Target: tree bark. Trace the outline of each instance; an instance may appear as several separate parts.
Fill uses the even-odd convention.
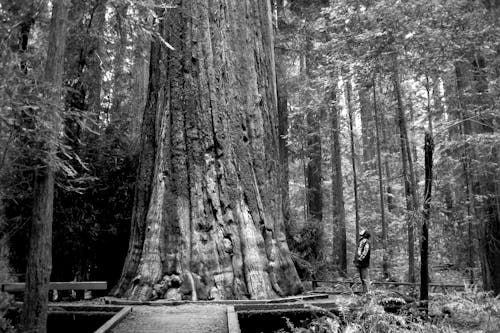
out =
[[[408,277],[410,282],[415,282],[414,237],[414,221],[416,217],[416,212],[417,208],[415,188],[411,154],[408,138],[408,133],[406,123],[406,119],[403,105],[401,89],[399,79],[399,71],[397,62],[395,62],[393,74],[393,86],[397,104],[397,115],[400,134],[400,143],[405,194],[408,218],[407,216],[408,238]]]
[[[382,167],[381,150],[379,124],[379,119],[377,102],[376,89],[376,82],[374,77],[372,82],[373,98],[374,119],[375,127],[376,149],[377,162],[377,166],[379,185],[380,210],[381,216],[382,242],[383,253],[382,264],[382,269],[384,278],[389,278],[389,274],[388,249],[387,247],[388,243],[387,234],[388,230],[387,225],[387,221],[385,215],[384,193],[383,186],[383,178]]]
[[[425,156],[425,188],[424,193],[423,216],[421,246],[421,258],[420,281],[420,300],[425,302],[425,309],[429,308],[427,302],[429,298],[428,292],[429,284],[428,259],[428,252],[429,236],[428,229],[430,218],[430,206],[432,191],[432,187],[433,175],[432,171],[433,161],[433,153],[434,145],[432,136],[429,131],[425,133],[425,144],[424,148]]]
[[[127,35],[125,27],[125,19],[127,15],[128,4],[118,4],[115,9],[115,30],[117,34],[117,38],[115,48],[113,66],[114,73],[113,74],[113,92],[112,103],[110,112],[111,116],[110,117],[112,122],[124,121],[124,117],[122,113],[122,102],[124,98],[124,86],[123,67],[126,54],[127,42]]]
[[[145,225],[140,227],[135,219],[131,222],[145,234],[142,251],[136,251],[126,259],[138,263],[134,278],[121,282],[120,293],[134,299],[144,299],[170,297],[188,299],[231,299],[248,298],[257,299],[294,294],[301,291],[301,285],[286,243],[281,203],[278,154],[279,148],[277,103],[270,7],[269,1],[234,1],[205,2],[197,1],[177,1],[177,8],[166,9],[163,36],[175,49],[167,51],[162,47],[165,80],[162,84],[165,92],[165,102],[157,109],[155,161]],[[151,68],[151,76],[159,69]]]
[[[47,124],[49,134],[45,141],[39,143],[46,155],[44,159],[36,170],[34,177],[34,201],[30,233],[30,238],[26,276],[26,283],[21,321],[21,326],[24,332],[35,332],[44,333],[47,329],[48,286],[52,267],[52,230],[55,168],[53,161],[60,129],[59,116],[52,110],[44,110],[45,114],[42,117]],[[58,0],[53,3],[52,16],[49,34],[49,40],[45,72],[45,79],[51,88],[48,98],[53,100],[57,107],[62,107],[61,98],[62,83],[68,7],[68,0]]]
[[[342,160],[340,138],[340,123],[339,119],[340,115],[337,107],[336,86],[337,80],[334,80],[334,84],[331,88],[331,110],[330,114],[331,120],[331,133],[332,137],[331,142],[332,174],[332,193],[333,221],[334,225],[333,244],[338,244],[338,246],[333,248],[334,253],[332,255],[333,258],[338,257],[337,267],[338,267],[341,275],[347,275],[347,241],[345,215],[343,187]]]
[[[355,216],[355,230],[356,234],[355,236],[356,244],[358,244],[359,237],[360,221],[359,211],[358,190],[357,176],[356,165],[356,160],[355,143],[353,127],[353,121],[352,98],[352,88],[348,77],[345,80],[345,87],[346,101],[349,119],[350,135],[351,159],[352,166],[353,172],[353,188],[354,194]]]
[[[372,143],[374,139],[375,135],[373,128],[374,126],[373,122],[373,117],[371,114],[372,106],[370,102],[370,88],[371,82],[365,82],[361,81],[359,91],[360,114],[361,126],[361,137],[362,145],[363,169],[361,170],[367,171],[371,174],[375,172],[375,161],[376,153]]]
[[[285,57],[284,50],[277,47],[276,49],[276,69],[277,91],[279,139],[279,151],[281,171],[281,194],[283,215],[287,240],[291,240],[291,231],[292,229],[290,217],[289,181],[289,167],[288,163],[289,155],[287,141],[288,143],[288,96],[286,72],[284,67],[285,63]],[[280,27],[284,20],[284,7],[283,0],[277,2],[278,32]]]
[[[132,138],[140,138],[143,114],[146,105],[148,94],[149,70],[149,65],[147,60],[150,56],[150,51],[151,44],[149,34],[143,31],[139,31],[137,37],[134,41],[134,62],[132,71],[133,79],[133,86],[132,107],[131,107],[129,128]],[[143,8],[138,8],[138,16],[143,17],[143,21],[145,25],[149,26],[150,20],[147,13]]]
[[[320,117],[311,110],[308,110],[307,119],[307,126],[308,130],[307,137],[307,151],[309,156],[307,166],[307,181],[308,203],[308,220],[313,220],[318,223],[321,223],[322,219],[322,209],[323,211],[321,182],[322,172],[321,135],[320,130]]]
[[[145,109],[143,113],[142,125],[140,143],[140,154],[135,187],[133,211],[131,221],[131,230],[128,251],[120,279],[118,283],[113,289],[111,295],[124,295],[137,274],[137,270],[142,253],[147,222],[146,217],[149,204],[151,197],[154,167],[158,143],[157,114],[158,110],[162,105],[162,99],[161,90],[165,84],[165,79],[161,73],[160,61],[161,55],[161,42],[156,35],[151,42],[150,50],[148,94]]]

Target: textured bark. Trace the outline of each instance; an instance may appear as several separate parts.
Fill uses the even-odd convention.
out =
[[[69,24],[68,41],[66,51],[65,76],[65,84],[70,86],[65,95],[66,103],[68,107],[81,112],[86,112],[86,116],[93,120],[98,125],[101,114],[101,96],[103,71],[102,66],[102,33],[104,26],[107,0],[97,0],[91,3],[78,0],[72,0],[69,12]],[[75,152],[78,152],[82,131],[80,121],[69,116],[65,120],[64,129],[69,143]],[[97,132],[98,128],[91,122],[89,126]]]
[[[142,253],[145,238],[146,220],[147,211],[151,196],[155,159],[158,142],[157,135],[157,111],[162,105],[160,90],[165,83],[162,77],[160,64],[161,50],[161,41],[155,37],[151,43],[150,62],[150,72],[147,101],[143,114],[140,144],[140,155],[135,188],[130,238],[128,251],[121,277],[118,283],[111,292],[112,295],[124,295],[133,280],[137,275],[137,270]]]
[[[377,166],[379,185],[380,210],[381,216],[382,242],[383,255],[382,262],[382,268],[384,279],[389,277],[388,245],[387,231],[388,233],[387,221],[385,215],[385,208],[384,199],[382,163],[381,154],[380,131],[379,119],[377,102],[376,87],[375,77],[372,82],[374,116],[375,130],[376,146]]]
[[[320,116],[311,110],[309,110],[306,118],[308,131],[307,138],[307,149],[308,155],[307,174],[308,212],[308,219],[321,223],[322,219],[322,209],[323,211],[321,182],[322,172],[321,135],[320,130]]]
[[[140,137],[143,114],[147,100],[148,92],[149,70],[149,65],[148,61],[150,54],[150,47],[151,45],[149,36],[146,32],[140,31],[135,39],[133,43],[134,47],[134,62],[132,70],[133,80],[133,85],[132,89],[133,93],[129,118],[129,128],[132,138],[138,138]],[[147,26],[148,19],[147,12],[142,9],[138,9],[138,15],[144,18]]]
[[[116,42],[114,55],[113,68],[113,92],[112,103],[110,112],[111,116],[110,117],[112,122],[124,121],[124,117],[122,113],[122,102],[124,98],[124,77],[123,69],[127,44],[127,35],[125,27],[125,21],[127,14],[128,4],[120,4],[115,9],[115,28],[118,38]]]
[[[393,86],[397,104],[397,115],[400,134],[400,143],[403,174],[407,210],[408,242],[408,277],[410,282],[415,282],[414,240],[414,227],[416,216],[417,204],[416,202],[415,183],[413,172],[412,161],[406,123],[406,118],[403,105],[401,88],[400,85],[397,64],[395,64],[393,75]]]
[[[55,166],[51,164],[52,157],[56,152],[56,143],[60,130],[59,117],[44,109],[43,119],[48,125],[49,134],[45,141],[37,143],[45,150],[46,160],[35,170],[33,193],[34,198],[26,274],[26,283],[21,321],[22,331],[44,333],[47,329],[48,285],[52,267],[52,232]],[[52,17],[49,34],[49,40],[45,73],[45,79],[52,89],[47,97],[61,107],[61,94],[63,70],[68,4],[68,0],[58,0],[53,3]]]
[[[353,122],[352,89],[351,84],[347,78],[345,81],[345,89],[346,101],[348,113],[349,121],[350,137],[351,157],[351,161],[353,172],[353,187],[354,195],[355,217],[355,236],[356,244],[358,244],[359,237],[360,223],[359,209],[358,190],[356,162],[355,139],[354,140]]]
[[[363,170],[375,172],[376,166],[375,167],[376,150],[373,142],[375,138],[373,116],[371,113],[372,105],[370,102],[370,87],[371,83],[365,82],[359,82],[360,86],[358,91],[359,95],[360,111],[362,148]]]
[[[459,108],[463,123],[461,129],[464,146],[463,160],[466,188],[466,197],[470,198],[468,210],[480,221],[479,228],[480,259],[482,272],[483,286],[485,290],[491,290],[496,294],[500,294],[500,251],[498,245],[500,238],[500,215],[498,181],[498,173],[494,166],[498,161],[498,144],[492,145],[490,154],[478,153],[474,143],[469,144],[468,137],[472,135],[477,136],[487,136],[494,132],[494,127],[490,125],[499,119],[483,111],[493,107],[492,98],[488,90],[488,81],[485,61],[480,54],[476,54],[470,62],[460,62],[455,65],[458,92],[460,104]],[[473,161],[483,166],[482,170],[477,170],[472,167]],[[474,230],[470,224],[468,230],[471,240]],[[469,260],[473,264],[473,251],[470,247]],[[485,199],[475,203],[474,196],[479,196]],[[499,7],[490,7],[491,12]],[[475,206],[479,207],[476,211]]]
[[[88,105],[88,109],[92,118],[98,120],[101,112],[101,98],[102,78],[103,74],[102,67],[102,58],[103,56],[101,35],[105,24],[106,6],[108,0],[98,0],[91,14],[92,20],[91,20],[88,32],[89,43],[87,45],[88,49],[87,56],[88,75],[87,73],[86,82],[88,79],[89,86],[87,94]]]
[[[279,120],[278,124],[279,130],[279,151],[281,171],[281,194],[283,215],[287,240],[291,239],[292,222],[290,218],[289,181],[289,172],[288,157],[289,155],[287,143],[288,139],[288,96],[286,72],[284,67],[285,65],[285,59],[284,49],[276,48],[276,69],[277,91],[278,114]],[[278,29],[284,21],[284,7],[283,0],[277,2]]]
[[[145,236],[134,279],[122,283],[121,294],[134,299],[162,298],[174,294],[190,299],[207,299],[264,298],[301,292],[301,286],[286,243],[281,203],[277,105],[270,6],[268,1],[234,1],[177,1],[177,8],[166,10],[164,37],[176,50],[167,50],[162,46],[166,82],[161,84],[165,90],[165,102],[157,110],[155,162],[145,226],[138,226],[135,218],[132,222],[136,228],[142,227]],[[151,67],[151,76],[157,70]]]
[[[332,137],[331,142],[332,174],[332,198],[334,231],[333,240],[333,244],[338,244],[333,246],[333,258],[338,258],[337,265],[341,274],[347,275],[347,240],[345,214],[344,202],[342,164],[340,137],[340,115],[337,107],[336,84],[331,87],[331,110],[330,114],[331,120],[331,133]]]

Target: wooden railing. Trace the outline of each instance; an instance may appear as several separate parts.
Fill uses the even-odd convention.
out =
[[[309,280],[312,282],[312,286],[313,290],[318,288],[318,283],[326,283],[334,285],[340,284],[347,285],[352,288],[356,284],[362,283],[358,280]],[[393,281],[370,281],[370,285],[377,285],[396,286],[419,287],[420,283],[403,282]],[[444,292],[447,288],[456,289],[465,289],[465,284],[456,284],[433,282],[435,283],[429,283],[429,288],[435,288],[434,289],[441,288]]]
[[[107,281],[79,281],[77,282],[49,282],[49,290],[107,290]],[[0,282],[0,291],[5,292],[15,293],[24,292],[25,287],[25,283],[18,282],[16,283],[4,283]]]

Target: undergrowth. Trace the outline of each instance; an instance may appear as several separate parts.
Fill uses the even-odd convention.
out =
[[[330,314],[326,316],[318,316],[301,327],[296,327],[288,320],[288,327],[277,332],[281,333],[287,332],[296,333],[397,333],[401,332],[442,333],[496,333],[500,332],[500,296],[495,298],[491,294],[467,289],[465,292],[446,294],[432,294],[427,314],[422,308],[418,308],[417,303],[393,292],[381,291],[374,291],[368,295],[351,298],[340,317]]]
[[[10,320],[6,318],[6,315],[8,310],[11,306],[13,302],[13,297],[10,295],[6,293],[2,292],[0,292],[0,333],[16,333],[16,331]]]

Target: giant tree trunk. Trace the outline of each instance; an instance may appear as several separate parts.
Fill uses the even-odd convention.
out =
[[[35,172],[33,193],[34,197],[26,275],[26,283],[21,322],[22,332],[33,332],[42,333],[46,332],[47,326],[48,286],[52,267],[52,229],[55,167],[53,161],[60,129],[59,118],[57,111],[45,109],[41,116],[47,129],[47,135],[42,142],[38,142],[45,156],[43,160]],[[45,73],[45,79],[52,89],[47,96],[57,107],[61,107],[61,93],[66,35],[66,30],[68,6],[68,0],[58,0],[53,2],[52,17],[49,34],[49,40]]]
[[[331,110],[330,114],[331,120],[331,131],[332,135],[331,146],[332,172],[332,198],[334,231],[335,229],[333,244],[339,244],[333,247],[334,252],[332,258],[338,257],[337,265],[341,274],[347,275],[347,241],[345,215],[343,187],[342,162],[340,139],[340,115],[337,106],[336,87],[337,79],[331,87]]]
[[[416,216],[417,205],[416,201],[415,184],[415,178],[413,173],[411,153],[408,138],[408,133],[406,123],[406,119],[404,111],[399,78],[399,70],[395,61],[393,76],[393,84],[397,105],[397,112],[400,135],[400,143],[402,162],[402,167],[404,182],[405,194],[408,218],[407,219],[408,243],[408,277],[410,282],[415,282],[414,240],[414,227]]]
[[[157,81],[165,90],[165,103],[158,103],[153,142],[155,163],[152,168],[151,193],[147,206],[145,221],[135,217],[132,221],[134,230],[145,235],[143,241],[138,237],[131,243],[123,274],[115,293],[135,299],[147,299],[155,297],[206,299],[264,298],[301,292],[301,286],[286,243],[281,205],[278,154],[278,121],[270,6],[268,1],[231,1],[225,2],[177,1],[177,8],[166,9],[165,29],[161,29],[165,39],[176,49],[167,51],[162,45],[163,62],[151,63],[151,77],[161,70],[161,78]]]

